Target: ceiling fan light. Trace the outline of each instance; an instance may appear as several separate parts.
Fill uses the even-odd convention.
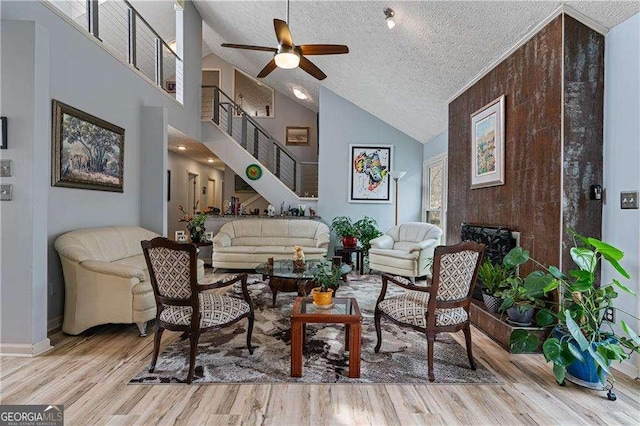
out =
[[[280,68],[285,69],[293,69],[299,66],[300,59],[299,55],[293,52],[280,52],[282,53],[277,53],[274,57],[276,65]]]
[[[394,23],[393,18],[386,18],[386,22],[389,29],[390,29],[394,28],[395,24],[395,21]]]
[[[308,97],[304,92],[297,88],[294,88],[293,91],[294,95],[299,99],[304,100],[308,99]]]

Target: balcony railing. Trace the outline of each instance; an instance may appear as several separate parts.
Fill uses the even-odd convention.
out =
[[[170,95],[176,99],[177,88],[181,83],[182,60],[171,48],[167,42],[163,39],[127,0],[49,0],[45,3],[49,3],[103,43],[114,55],[127,62]]]
[[[220,89],[214,86],[213,112],[212,121],[230,136],[257,160],[264,165],[283,183],[299,196],[304,197],[317,197],[318,176],[317,171],[317,163],[301,162],[280,142],[270,134],[253,118]]]

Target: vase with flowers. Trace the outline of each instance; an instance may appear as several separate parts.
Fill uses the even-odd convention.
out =
[[[206,230],[205,225],[206,220],[208,215],[203,212],[199,212],[192,215],[188,213],[184,210],[183,206],[179,206],[179,210],[184,214],[180,219],[180,222],[187,222],[187,229],[190,235],[190,238],[193,243],[198,243],[203,241],[204,235]]]

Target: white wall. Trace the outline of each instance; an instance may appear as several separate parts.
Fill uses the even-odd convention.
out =
[[[313,162],[317,161],[317,114],[306,107],[275,90],[274,111],[274,118],[253,118],[275,138],[283,144],[285,144],[285,130],[286,126],[292,126],[309,127],[309,137],[310,141],[308,146],[286,146],[300,161],[308,161]],[[203,58],[203,69],[209,68],[221,70],[221,90],[229,96],[233,98],[233,77],[234,67],[229,63],[220,58],[213,53]]]
[[[49,144],[39,143],[48,136],[50,111],[47,107],[49,86],[48,31],[32,22],[16,22],[2,21],[0,50],[2,55],[0,74],[1,90],[1,116],[8,116],[8,149],[0,151],[0,158],[13,161],[13,176],[1,179],[1,184],[13,184],[13,201],[0,201],[0,223],[1,229],[0,258],[0,353],[34,354],[49,347],[46,331],[47,317],[46,236],[47,210],[47,188],[49,180]]]
[[[15,129],[33,126],[36,121],[47,129],[35,141],[34,152],[47,163],[41,169],[46,176],[50,175],[51,115],[51,99],[57,99],[121,127],[125,129],[124,166],[124,193],[118,193],[51,187],[48,179],[36,188],[46,194],[32,201],[32,209],[43,212],[46,216],[40,230],[47,238],[47,262],[37,262],[34,269],[47,268],[47,282],[52,291],[48,295],[48,319],[55,319],[63,315],[64,285],[59,259],[53,247],[54,240],[62,233],[79,228],[114,225],[137,225],[141,224],[142,175],[141,106],[166,107],[168,115],[168,123],[191,137],[200,138],[201,18],[192,3],[187,1],[184,13],[185,41],[184,88],[185,106],[181,105],[125,65],[108,54],[96,43],[40,2],[2,2],[1,4],[2,26],[11,30],[8,20],[23,21],[34,21],[48,33],[48,37],[35,47],[35,59],[44,63],[42,70],[48,69],[45,76],[48,87],[43,97],[32,100],[36,112],[41,109],[46,110],[20,122],[14,122]],[[34,46],[24,46],[20,49],[3,51],[2,63],[14,63],[34,56]],[[26,96],[2,92],[3,114],[10,118],[19,113],[14,106],[18,98]],[[6,261],[15,268],[23,262],[20,252],[14,252],[7,255]],[[151,178],[163,179],[166,175],[166,166],[152,171]],[[3,286],[23,286],[23,281],[6,281]],[[23,169],[26,161],[16,161],[16,167]],[[15,79],[29,77],[16,72]],[[6,228],[3,222],[3,241]],[[43,296],[47,298],[46,284]]]
[[[348,202],[350,162],[349,144],[394,145],[392,169],[407,170],[407,175],[400,181],[399,222],[420,221],[423,148],[421,143],[389,125],[326,88],[321,87],[319,100],[320,104],[320,125],[319,184],[318,213],[327,224],[335,217],[342,215],[350,216],[355,221],[366,215],[375,218],[383,232],[394,225],[394,204],[365,204]],[[392,202],[395,196],[392,185]]]
[[[635,293],[640,294],[640,210],[621,210],[619,197],[620,191],[631,190],[640,190],[640,107],[640,13],[612,29],[607,35],[605,41],[605,104],[604,127],[604,187],[606,191],[606,198],[603,209],[603,223],[602,238],[622,250],[625,254],[622,264],[633,278],[627,283]],[[625,310],[640,318],[639,299],[619,291],[619,297],[616,301],[617,313],[617,321],[624,320],[638,332],[640,328],[638,322],[621,311]],[[621,277],[610,267],[604,266],[602,272],[603,283],[610,283],[612,279]]]
[[[187,185],[188,173],[198,174],[197,184],[200,200],[200,206],[206,206],[207,194],[202,194],[201,188],[207,185],[208,179],[212,179],[216,181],[215,193],[217,200],[214,207],[222,208],[221,204],[224,176],[224,172],[218,169],[210,167],[178,154],[170,151],[168,154],[168,168],[171,172],[171,199],[168,203],[168,237],[173,239],[176,230],[186,230],[186,224],[178,221],[182,215],[178,206],[183,206],[188,212],[187,205]]]
[[[425,161],[442,154],[446,154],[448,150],[448,131],[446,131],[441,134],[433,138],[425,143],[423,149],[423,158]]]

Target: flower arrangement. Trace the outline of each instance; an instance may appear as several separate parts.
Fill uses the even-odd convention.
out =
[[[180,222],[187,222],[187,229],[190,235],[191,241],[195,243],[202,241],[204,234],[206,230],[204,226],[207,218],[207,214],[202,212],[191,215],[184,210],[183,206],[179,205],[179,209],[184,215],[180,218]],[[193,207],[197,208],[197,204]]]

